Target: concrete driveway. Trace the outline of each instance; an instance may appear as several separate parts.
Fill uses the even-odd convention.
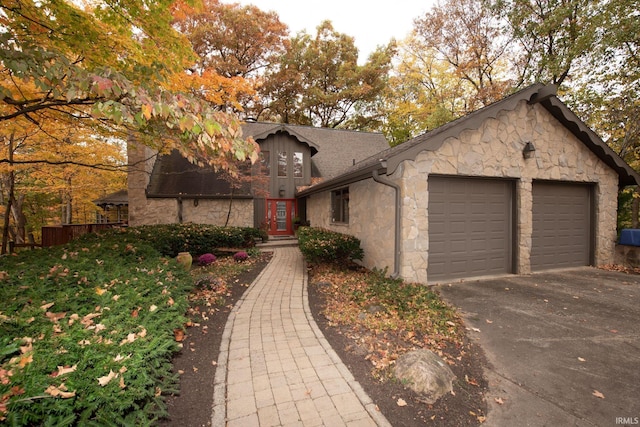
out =
[[[471,337],[480,343],[491,366],[486,373],[491,388],[488,395],[489,411],[485,426],[603,426],[640,425],[640,275],[630,275],[591,268],[580,269],[457,283],[437,286],[447,301],[461,310]]]

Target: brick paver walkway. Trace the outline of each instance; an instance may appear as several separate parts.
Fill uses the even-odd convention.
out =
[[[297,246],[275,248],[272,260],[250,287],[231,312],[224,332],[215,380],[214,402],[212,426],[246,427],[261,426],[390,426],[330,346],[314,321],[308,306],[306,272],[301,254]]]

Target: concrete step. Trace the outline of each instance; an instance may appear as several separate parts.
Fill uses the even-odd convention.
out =
[[[297,237],[293,236],[271,236],[268,241],[256,244],[256,247],[262,249],[266,249],[278,247],[284,247],[297,246],[298,242]]]

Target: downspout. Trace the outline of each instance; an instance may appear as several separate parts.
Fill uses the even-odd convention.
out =
[[[380,177],[377,169],[372,171],[372,177],[374,181],[392,188],[395,190],[395,216],[394,239],[394,270],[390,277],[394,279],[400,277],[399,267],[400,269],[400,255],[401,233],[401,193],[399,185],[385,178]],[[386,162],[380,163],[384,168]]]

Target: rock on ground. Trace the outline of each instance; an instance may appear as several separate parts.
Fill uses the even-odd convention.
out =
[[[416,392],[422,394],[429,403],[435,403],[443,394],[450,393],[453,389],[453,382],[455,376],[447,364],[436,354],[429,350],[422,349],[412,351],[401,356],[397,359],[394,369],[394,375],[403,383]]]

